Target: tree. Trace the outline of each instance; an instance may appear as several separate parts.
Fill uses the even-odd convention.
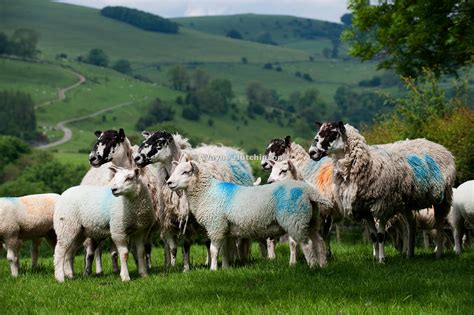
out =
[[[137,131],[141,131],[154,124],[173,120],[175,113],[171,106],[166,105],[157,97],[150,105],[146,114],[140,117],[135,126]]]
[[[276,107],[278,102],[278,98],[275,91],[269,89],[263,86],[258,82],[250,82],[246,88],[246,94],[248,102],[248,108],[247,108],[249,115],[255,114],[260,115],[264,114],[266,111],[265,107]]]
[[[348,27],[350,27],[352,24],[352,14],[350,13],[344,13],[346,14],[342,15],[340,19],[343,24]]]
[[[129,61],[125,59],[121,59],[117,61],[116,61],[112,67],[115,70],[122,73],[127,74],[131,73],[131,66]]]
[[[16,137],[0,135],[0,152],[3,152],[0,156],[0,171],[2,171],[5,166],[10,163],[16,160],[23,154],[30,152],[30,149],[28,145]]]
[[[107,67],[108,65],[108,57],[102,49],[95,48],[90,50],[86,59],[86,62],[90,64],[103,67]]]
[[[31,141],[36,137],[36,119],[33,100],[30,95],[22,92],[16,92],[4,91],[0,93],[0,134],[11,135],[16,136],[24,140]]]
[[[207,87],[209,83],[210,79],[210,75],[206,72],[203,70],[199,69],[195,71],[194,71],[192,75],[191,82],[191,88],[195,90],[199,90]]]
[[[204,112],[211,114],[221,114],[227,112],[231,104],[231,102],[234,96],[231,83],[229,80],[223,79],[213,79],[206,88],[196,91],[195,96],[195,105],[198,107]]]
[[[39,34],[33,30],[29,29],[16,29],[10,39],[9,44],[8,53],[19,56],[29,58],[34,58],[38,52],[36,47],[39,39]]]
[[[353,11],[352,28],[344,31],[344,38],[352,43],[350,54],[363,60],[380,59],[379,68],[393,69],[398,73],[405,76],[418,77],[424,68],[431,69],[437,77],[442,73],[456,74],[460,67],[472,64],[474,51],[474,5],[473,1],[457,0],[450,0],[438,1],[434,0],[418,1],[404,0],[382,1],[377,5],[370,5],[370,1],[362,0],[350,0],[349,9]]]
[[[8,53],[9,44],[9,40],[7,35],[5,33],[1,32],[0,33],[0,55]]]
[[[186,106],[182,111],[182,117],[188,120],[194,121],[198,121],[200,118],[200,110],[193,106]]]
[[[179,65],[172,67],[168,72],[168,77],[171,85],[173,89],[182,91],[186,90],[189,86],[190,81],[189,76],[186,70],[187,69],[180,65]]]
[[[226,35],[228,37],[235,39],[243,39],[243,35],[242,37],[241,33],[234,29],[233,29],[229,31],[228,31]]]

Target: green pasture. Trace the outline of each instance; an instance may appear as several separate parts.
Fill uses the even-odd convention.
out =
[[[59,285],[54,281],[51,250],[44,247],[36,270],[30,272],[28,252],[24,249],[20,275],[16,280],[10,277],[8,264],[3,254],[0,260],[0,314],[23,314],[27,313],[44,314],[75,313],[87,314],[118,313],[147,313],[238,314],[248,313],[257,314],[427,314],[472,314],[474,307],[472,296],[474,288],[474,252],[470,249],[459,258],[450,253],[438,260],[427,250],[418,250],[414,259],[406,260],[389,247],[387,263],[382,264],[372,261],[370,245],[335,243],[333,247],[334,257],[324,269],[308,269],[300,255],[296,268],[288,267],[288,246],[277,245],[277,259],[269,262],[258,255],[257,245],[253,249],[253,258],[250,264],[226,270],[210,271],[203,264],[206,253],[205,246],[192,246],[192,271],[184,274],[179,267],[167,269],[163,265],[163,252],[161,247],[153,249],[153,268],[148,278],[138,278],[137,270],[131,257],[129,263],[132,281],[128,283],[122,283],[118,275],[112,274],[109,256],[104,254],[104,276],[82,277],[82,256],[76,256],[76,278]]]

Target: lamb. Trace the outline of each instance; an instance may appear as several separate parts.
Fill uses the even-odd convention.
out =
[[[454,190],[452,208],[450,213],[448,219],[453,229],[454,240],[455,244],[454,249],[456,254],[460,255],[462,251],[462,239],[464,227],[464,223],[467,221],[471,226],[474,226],[474,180],[470,180],[461,184],[458,188]]]
[[[89,185],[110,186],[110,171],[108,168],[112,165],[123,168],[132,169],[135,165],[132,156],[134,149],[124,131],[121,127],[119,130],[96,131],[97,140],[92,149],[89,156],[89,161],[92,167],[81,183],[81,185]],[[164,174],[163,170],[150,165],[140,170],[142,177],[151,193],[155,208],[158,214],[162,210],[163,206],[160,185],[164,180]],[[94,255],[94,246],[88,238],[85,243],[86,252],[85,259],[85,274],[90,274]],[[145,246],[147,266],[150,270],[151,266],[151,244],[150,235],[145,242]],[[114,272],[118,272],[117,253],[115,246],[111,241],[111,246],[112,260]],[[101,274],[101,247],[99,244],[96,251],[96,272]],[[154,230],[159,228],[155,225]]]
[[[99,242],[106,238],[111,237],[117,247],[120,256],[121,268],[120,274],[122,281],[130,281],[127,265],[129,236],[133,241],[137,249],[138,269],[139,273],[143,278],[148,274],[145,261],[144,240],[155,222],[156,218],[151,196],[145,184],[141,178],[139,168],[130,170],[113,166],[109,169],[114,175],[111,188],[100,186],[77,186],[70,188],[63,193],[57,202],[54,215],[54,228],[57,234],[57,244],[55,249],[54,258],[55,277],[58,282],[64,282],[64,277],[73,278],[74,262],[74,254],[87,236],[94,242]]]
[[[54,248],[56,241],[56,236],[53,227],[53,217],[54,207],[59,197],[59,194],[38,194],[19,197],[6,197],[0,198],[0,241],[4,242],[7,252],[7,259],[10,264],[11,273],[13,277],[17,277],[19,272],[20,263],[19,256],[19,251],[22,240],[33,240],[32,251],[32,267],[36,266],[38,254],[38,247],[42,238],[45,238],[50,246]]]
[[[290,178],[296,180],[305,180],[314,185],[318,192],[331,202],[331,207],[326,209],[321,209],[324,224],[322,234],[323,239],[325,240],[327,253],[326,254],[328,258],[332,256],[330,245],[330,234],[333,221],[340,221],[343,216],[342,211],[338,208],[332,176],[333,173],[331,160],[328,157],[317,162],[313,161],[303,147],[291,141],[290,135],[283,139],[273,139],[267,147],[262,162],[262,167],[266,170],[272,170],[271,174],[269,178],[270,182]],[[290,241],[290,251],[292,245]]]
[[[145,138],[140,147],[137,154],[135,154],[134,159],[137,165],[141,167],[154,163],[161,163],[166,170],[167,174],[171,174],[174,168],[173,163],[179,161],[183,154],[189,155],[193,160],[200,161],[205,161],[209,162],[206,164],[213,176],[221,180],[233,182],[244,185],[251,186],[255,183],[250,166],[243,158],[243,153],[236,149],[223,146],[209,145],[205,145],[195,148],[188,148],[184,149],[179,145],[184,139],[178,134],[173,135],[165,131],[159,131],[152,133],[145,131],[142,134]],[[248,253],[239,250],[239,258],[244,260],[248,257]],[[182,204],[186,207],[182,209],[188,214],[187,206],[187,202],[183,200]],[[249,247],[244,245],[242,248]]]
[[[282,235],[286,232],[296,241],[301,243],[308,265],[313,268],[317,263],[322,268],[326,263],[326,258],[323,252],[322,240],[319,234],[320,217],[319,212],[319,204],[326,203],[312,187],[304,182],[288,180],[273,184],[260,186],[245,186],[230,182],[221,181],[213,177],[208,165],[185,160],[177,164],[166,184],[173,190],[184,190],[190,205],[190,210],[200,224],[204,226],[211,241],[211,270],[217,270],[217,254],[228,237],[265,238]],[[230,265],[224,252],[221,267],[226,268]]]
[[[390,218],[399,213],[405,216],[409,221],[413,221],[412,210],[416,210],[429,207],[434,204],[437,235],[437,257],[441,257],[443,250],[443,230],[444,220],[450,208],[452,199],[452,188],[455,176],[455,167],[453,155],[442,146],[424,139],[420,139],[401,141],[380,147],[369,147],[364,138],[354,127],[338,122],[322,124],[309,151],[310,157],[316,161],[328,155],[332,158],[334,173],[334,181],[340,206],[345,212],[356,218],[377,218],[376,226],[371,226],[372,231],[377,233],[378,249],[375,254],[380,262],[384,262],[384,240],[386,223]],[[414,244],[414,224],[409,223],[409,243]]]

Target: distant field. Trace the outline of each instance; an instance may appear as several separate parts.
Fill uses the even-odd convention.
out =
[[[20,90],[30,94],[37,105],[47,101],[57,99],[57,90],[73,84],[78,80],[76,76],[68,70],[57,65],[34,63],[28,63],[20,61],[0,58],[0,90]]]
[[[191,255],[192,269],[189,273],[184,273],[178,268],[164,269],[162,247],[153,249],[153,269],[148,278],[139,279],[133,259],[128,258],[132,281],[128,283],[122,283],[118,275],[112,274],[109,256],[104,254],[104,275],[85,278],[81,275],[83,256],[76,256],[76,279],[67,281],[63,284],[56,283],[53,277],[51,250],[43,248],[38,270],[28,271],[29,258],[26,248],[23,252],[20,275],[17,280],[10,277],[8,264],[3,254],[0,259],[0,278],[1,314],[20,313],[189,313],[197,314],[234,313],[272,314],[277,313],[294,314],[471,314],[474,310],[472,295],[474,288],[474,252],[470,249],[459,258],[450,253],[438,261],[430,251],[418,250],[415,258],[408,260],[388,247],[388,261],[382,265],[373,261],[371,255],[371,246],[365,245],[335,243],[333,247],[334,257],[325,269],[308,270],[301,255],[295,268],[288,267],[288,245],[277,245],[277,261],[267,261],[259,257],[257,246],[253,248],[253,262],[246,266],[212,272],[202,265],[206,254],[205,246],[193,246]],[[181,254],[179,250],[177,263],[181,265]]]
[[[91,48],[101,48],[113,59],[126,58],[135,63],[174,62],[189,62],[212,61],[239,62],[242,56],[257,61],[271,60],[275,61],[292,60],[307,60],[309,56],[306,52],[285,48],[240,41],[204,33],[185,28],[181,29],[177,35],[143,31],[130,25],[101,16],[98,10],[84,7],[41,0],[16,0],[2,3],[2,17],[0,24],[2,31],[12,32],[15,28],[24,27],[36,30],[40,35],[39,47],[46,58],[52,58],[58,53],[64,52],[74,58],[80,55],[85,55]]]

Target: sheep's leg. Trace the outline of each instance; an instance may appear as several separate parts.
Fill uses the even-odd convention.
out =
[[[258,240],[260,251],[262,258],[268,258],[268,253],[267,244],[266,240],[260,239]]]
[[[76,236],[70,244],[69,248],[67,250],[65,255],[65,259],[64,272],[65,276],[72,279],[74,276],[74,261],[75,255],[77,250],[83,242],[84,240],[85,239],[80,236],[82,235],[76,235]]]
[[[238,251],[238,256],[241,263],[245,263],[248,262],[250,256],[250,252],[251,244],[250,240],[246,238],[242,238],[237,242],[239,242]]]
[[[37,239],[32,240],[31,251],[31,260],[32,258],[31,264],[31,268],[34,269],[37,265],[38,255],[39,251],[39,247],[41,243],[41,238]]]
[[[205,244],[207,251],[207,255],[205,263],[206,266],[210,266],[211,262],[211,253],[210,249],[211,241],[206,239]]]
[[[276,259],[275,248],[275,239],[273,238],[267,238],[267,246],[268,258],[272,260]]]
[[[146,277],[147,275],[147,269],[145,256],[144,239],[143,234],[139,234],[135,236],[134,241],[136,248],[136,257],[138,261],[138,271],[140,276],[142,277]]]
[[[210,270],[213,271],[217,270],[218,258],[219,251],[222,246],[223,242],[223,240],[211,240],[210,249],[211,259]]]
[[[423,238],[424,248],[427,249],[430,247],[430,243],[429,232],[425,230],[422,231]]]
[[[144,245],[145,251],[146,266],[148,270],[151,270],[152,266],[151,251],[152,253],[152,244],[150,239],[147,239],[147,240]]]
[[[121,271],[120,270],[118,262],[118,251],[116,246],[114,242],[110,239],[109,246],[109,252],[111,256],[111,258],[113,273],[117,274]],[[96,273],[98,273],[97,266],[96,267]],[[101,272],[102,272],[102,270],[98,270]]]
[[[230,267],[230,262],[229,255],[233,248],[232,247],[232,242],[235,246],[235,243],[232,238],[226,238],[223,243],[221,248],[222,258],[222,269],[226,269]]]
[[[416,231],[416,223],[415,218],[412,211],[408,211],[404,216],[407,222],[406,222],[408,234],[408,245],[407,258],[415,257],[414,256],[415,239]]]
[[[384,248],[386,223],[381,221],[379,221],[376,227],[377,229],[377,233],[378,253],[378,261],[382,264],[385,260]]]
[[[99,275],[103,273],[102,258],[103,248],[103,244],[101,243],[97,244],[95,244],[94,249],[96,250],[94,250],[95,264],[95,271],[97,275]],[[92,261],[90,263],[92,266]]]
[[[296,241],[291,237],[290,236],[288,237],[290,252],[290,258],[289,265],[291,266],[295,266],[297,261],[297,256],[298,252],[297,251],[298,247],[296,246],[298,245]]]
[[[174,267],[175,266],[176,266],[177,247],[177,241],[175,236],[174,235],[172,236],[168,236],[167,241],[169,245],[170,249],[170,265]]]
[[[56,245],[54,252],[54,271],[55,277],[58,282],[64,282],[65,275],[64,272],[65,259],[67,248],[67,244],[61,240],[59,240]]]
[[[190,270],[190,254],[191,242],[187,239],[186,238],[183,242],[183,249],[182,247],[183,255],[183,271],[186,272]]]
[[[7,252],[7,259],[9,262],[12,276],[14,277],[18,277],[20,264],[19,254],[19,250],[21,243],[21,241],[16,237],[12,237],[6,240]]]
[[[373,244],[373,256],[376,261],[379,257],[379,249],[377,237],[377,230],[375,222],[376,221],[372,218],[368,218],[366,221],[367,225],[366,226],[368,234]]]
[[[130,276],[129,275],[127,262],[129,253],[128,249],[127,238],[125,237],[117,236],[112,239],[117,247],[120,259],[120,272],[121,280],[125,282],[130,280]]]
[[[84,276],[88,276],[91,275],[92,271],[92,265],[94,260],[94,256],[97,258],[96,254],[101,246],[95,241],[89,238],[84,242],[85,247],[84,252],[85,250],[85,262],[84,273],[83,271]],[[100,269],[100,264],[96,264],[96,269],[97,271],[99,267]]]
[[[461,255],[462,251],[462,241],[464,226],[464,220],[459,216],[457,219],[456,217],[453,223],[453,227],[454,247],[454,251],[457,255]]]
[[[167,268],[170,264],[170,247],[168,243],[165,239],[163,239],[164,247],[164,264]]]
[[[332,219],[329,215],[324,221],[323,230],[323,238],[325,242],[326,246],[326,256],[327,258],[331,258],[332,256],[332,254],[330,246],[330,234],[332,226]]]

